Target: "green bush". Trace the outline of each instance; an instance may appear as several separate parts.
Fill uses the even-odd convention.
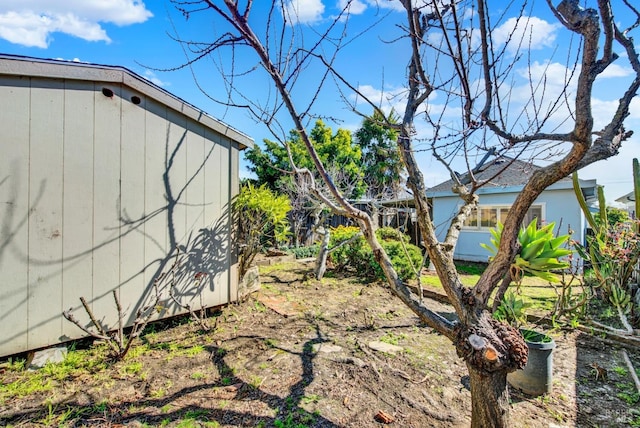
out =
[[[386,227],[377,230],[376,234],[382,246],[389,257],[400,278],[404,281],[416,278],[416,272],[421,267],[422,259],[421,250],[416,246],[409,243],[409,238],[397,229]],[[366,278],[379,279],[384,279],[384,274],[381,268],[374,258],[371,250],[364,237],[360,236],[348,243],[332,251],[329,256],[330,260],[338,271],[348,268],[354,270],[357,274]],[[333,229],[331,234],[330,249],[350,239],[360,232],[359,228],[351,226],[340,226]]]
[[[258,187],[248,184],[242,186],[239,193],[232,202],[232,211],[236,228],[236,237],[240,248],[239,253],[239,270],[240,278],[244,275],[258,253],[264,248],[278,245],[286,240],[289,232],[289,226],[287,215],[291,208],[289,198],[283,195],[277,195],[264,185]]]
[[[336,271],[342,271],[349,267],[359,274],[363,271],[366,271],[366,264],[362,261],[367,259],[366,254],[370,250],[366,242],[362,236],[353,240],[348,244],[342,244],[351,239],[360,232],[360,228],[352,226],[339,226],[331,230],[329,248],[333,249],[329,255],[329,259],[334,266]],[[341,244],[343,245],[336,247]]]
[[[313,257],[317,257],[319,250],[319,244],[313,244],[315,245],[299,247],[294,247],[286,249],[286,252],[294,255],[297,259]]]

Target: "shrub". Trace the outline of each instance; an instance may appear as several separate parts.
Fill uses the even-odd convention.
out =
[[[239,269],[240,278],[244,275],[256,256],[263,248],[276,245],[286,240],[289,228],[287,214],[291,208],[289,199],[283,195],[277,195],[264,185],[258,187],[248,184],[241,188],[239,193],[232,202],[232,210],[237,228],[237,239],[240,246]]]
[[[289,253],[294,255],[297,259],[313,257],[317,256],[319,251],[319,247],[318,243],[310,246],[295,247],[289,248],[286,251]]]
[[[355,235],[359,233],[359,228],[351,226],[340,226],[332,230],[330,248],[334,247],[351,239],[352,241],[337,248],[330,253],[330,259],[337,271],[347,268],[353,269],[357,274],[367,278],[378,279],[384,279],[384,274],[381,268],[374,258],[370,247],[362,236],[353,239]],[[409,238],[397,229],[386,227],[377,230],[376,234],[382,246],[389,257],[395,269],[402,281],[416,278],[416,272],[420,269],[422,262],[422,252],[418,247],[409,243]]]

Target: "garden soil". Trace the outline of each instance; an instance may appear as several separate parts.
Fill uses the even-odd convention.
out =
[[[4,394],[0,400],[0,426],[21,427],[50,426],[285,427],[465,427],[470,425],[471,400],[466,367],[449,341],[426,326],[381,284],[361,282],[354,277],[329,275],[320,282],[313,279],[311,261],[264,267],[261,272],[261,290],[246,297],[242,302],[219,309],[208,318],[209,333],[194,322],[177,321],[148,327],[146,333],[125,360],[93,370],[79,370],[61,379],[50,379],[51,390],[20,397]],[[640,352],[629,345],[622,346],[582,332],[557,330],[550,333],[555,337],[553,393],[535,398],[511,390],[511,410],[513,427],[622,427],[640,424],[638,397],[622,353],[626,352],[635,368],[640,368]],[[33,374],[0,369],[0,382],[5,385]],[[429,304],[446,317],[453,317],[451,307],[431,300]]]

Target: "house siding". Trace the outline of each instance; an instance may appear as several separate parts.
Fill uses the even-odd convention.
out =
[[[571,238],[579,242],[584,242],[585,230],[585,221],[572,188],[560,188],[556,186],[548,189],[537,198],[532,205],[542,205],[543,209],[544,223],[556,222],[554,233],[566,234],[571,229],[573,233]],[[454,253],[454,258],[458,260],[482,262],[487,262],[490,253],[479,245],[482,243],[490,243],[491,235],[488,230],[476,230],[462,229]],[[436,224],[436,232],[440,240],[444,239],[451,220],[457,212],[461,204],[458,196],[434,196],[433,201],[434,224]],[[510,206],[517,196],[517,192],[512,191],[497,193],[479,192],[479,206],[485,205],[502,206]]]
[[[0,58],[0,214],[0,357],[86,336],[79,328],[64,319],[61,312],[71,308],[82,323],[90,323],[78,299],[84,296],[98,318],[115,328],[118,316],[111,292],[116,291],[131,325],[136,310],[152,301],[156,279],[162,291],[157,319],[185,312],[168,295],[169,281],[174,283],[179,301],[200,307],[201,302],[208,307],[228,303],[236,294],[237,269],[231,234],[230,200],[238,191],[239,150],[251,144],[251,139],[202,114],[169,94],[147,84],[127,70],[32,61],[26,67],[34,72],[26,76],[23,61]],[[165,275],[179,258],[174,275]],[[193,279],[200,271],[206,274],[200,282]],[[113,91],[113,96],[104,96],[103,87]]]

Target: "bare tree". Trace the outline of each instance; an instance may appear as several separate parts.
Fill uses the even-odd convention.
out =
[[[294,172],[309,181],[311,193],[335,212],[356,219],[385,274],[390,289],[428,325],[451,340],[470,372],[472,403],[472,426],[501,427],[510,425],[506,374],[525,365],[528,351],[520,334],[513,328],[495,321],[487,309],[490,296],[505,276],[519,250],[516,237],[528,209],[544,189],[578,169],[616,154],[622,143],[632,135],[622,125],[640,85],[640,61],[630,34],[640,26],[640,13],[630,0],[614,2],[607,0],[587,1],[589,8],[582,8],[577,0],[563,0],[555,7],[547,0],[548,6],[573,41],[562,55],[566,60],[564,85],[554,89],[545,78],[548,69],[537,75],[530,52],[536,22],[526,15],[529,5],[526,1],[510,21],[502,3],[500,12],[489,13],[489,0],[398,0],[406,12],[396,44],[408,47],[404,112],[400,123],[391,125],[398,131],[398,143],[416,205],[418,222],[430,259],[457,314],[458,322],[450,322],[431,309],[400,280],[374,233],[374,223],[370,216],[353,206],[341,195],[316,153],[306,130],[319,94],[335,81],[348,102],[352,93],[385,116],[376,102],[370,101],[341,71],[336,60],[351,42],[343,28],[349,24],[351,1],[347,1],[344,10],[320,31],[302,33],[293,9],[280,2],[272,2],[267,15],[252,16],[253,1],[218,0],[173,1],[187,17],[194,13],[212,13],[219,36],[211,43],[179,39],[190,56],[185,67],[213,54],[227,88],[228,98],[219,102],[246,109],[276,134],[282,131],[279,114],[285,112],[291,118],[313,160],[317,174],[325,181],[327,192],[320,192],[310,171],[293,166]],[[454,266],[453,254],[462,224],[478,201],[476,191],[487,182],[476,179],[473,173],[474,156],[495,144],[498,153],[531,160],[544,158],[546,165],[536,172],[515,201],[505,221],[498,253],[473,288],[463,286]],[[425,184],[416,158],[415,143],[427,140],[433,156],[449,168],[462,204],[443,239],[439,239],[429,213]],[[591,102],[596,80],[615,61],[625,61],[632,74],[621,86],[616,108],[600,129],[595,128]],[[250,94],[237,91],[236,79],[255,69],[266,72],[277,92],[260,101]],[[309,96],[310,80],[304,79],[307,91],[298,91],[303,74],[314,67],[323,67]],[[524,74],[529,100],[518,106],[514,82]],[[257,55],[255,64],[232,62],[245,47]],[[454,172],[454,163],[461,160],[468,170],[463,180]],[[429,103],[435,94],[447,102],[440,111]],[[448,111],[461,112],[455,121],[448,116]],[[218,55],[220,49],[229,49],[228,55]],[[496,31],[510,25],[511,32]],[[517,74],[523,65],[528,71]],[[428,129],[418,135],[417,128]],[[624,54],[614,54],[614,47]]]

